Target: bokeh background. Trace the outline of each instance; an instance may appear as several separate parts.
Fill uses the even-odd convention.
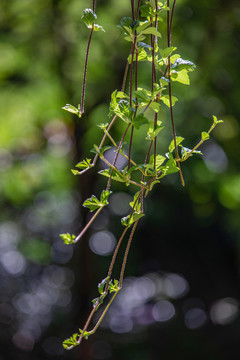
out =
[[[120,217],[126,214],[132,191],[116,186],[108,208],[88,232],[82,242],[73,247],[64,245],[58,234],[64,232],[77,233],[89,217],[80,204],[91,194],[99,195],[105,182],[94,169],[81,178],[72,176],[70,169],[79,161],[90,154],[91,145],[99,142],[102,134],[96,124],[107,121],[108,105],[112,91],[120,89],[129,43],[123,41],[120,31],[116,26],[122,16],[130,16],[130,1],[101,0],[97,2],[98,23],[107,31],[94,34],[89,60],[86,99],[86,114],[80,120],[60,109],[67,103],[77,105],[80,101],[83,66],[89,31],[81,21],[82,9],[91,6],[91,1],[71,0],[2,0],[0,6],[0,274],[0,359],[42,359],[170,360],[177,359],[235,360],[240,356],[239,272],[240,238],[240,155],[239,138],[240,96],[239,77],[240,49],[240,5],[238,0],[204,0],[200,1],[178,0],[173,25],[173,43],[183,58],[193,61],[198,67],[191,75],[191,86],[174,86],[174,93],[180,98],[175,110],[177,133],[187,139],[186,146],[191,147],[195,144],[201,132],[210,128],[212,113],[225,121],[214,130],[213,137],[202,147],[203,157],[192,157],[183,167],[187,187],[181,188],[177,174],[162,182],[147,200],[147,214],[140,224],[129,256],[124,287],[97,334],[79,347],[69,352],[63,350],[61,342],[82,326],[91,307],[91,299],[97,296],[97,283],[105,276],[115,242],[121,231]],[[170,136],[169,117],[163,110],[161,115],[166,127],[166,138],[159,146],[160,151],[166,151]],[[134,156],[139,159],[143,158],[142,137],[135,136]],[[148,70],[141,71],[139,83],[148,86]],[[120,136],[122,129],[120,124],[112,131],[117,140]]]

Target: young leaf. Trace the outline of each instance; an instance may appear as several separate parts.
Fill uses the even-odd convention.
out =
[[[77,237],[74,235],[72,235],[68,233],[64,233],[66,234],[61,234],[59,235],[64,242],[64,243],[68,245],[68,244],[72,244],[76,241],[73,240]]]
[[[104,291],[105,286],[108,281],[110,277],[109,276],[107,277],[101,281],[98,285],[98,291],[100,295],[102,295]]]
[[[175,61],[173,65],[172,64],[172,69],[179,71],[185,69],[188,71],[193,71],[196,67],[196,65],[192,62],[188,60],[184,60],[180,57],[178,57]]]
[[[139,61],[147,61],[148,59],[148,55],[144,48],[139,47],[137,59]],[[132,60],[132,55],[129,55],[128,60],[129,64],[131,64]],[[134,53],[133,60],[134,61],[136,61],[136,53]]]
[[[140,214],[141,212],[142,214],[141,209],[141,200],[139,195],[140,193],[140,191],[139,191],[134,194],[134,198],[133,199],[129,204],[134,211],[134,213]],[[126,218],[129,218],[130,214],[129,216]]]
[[[218,125],[216,124],[221,123],[224,121],[222,120],[218,120],[216,116],[214,115],[213,114],[213,119],[214,125]]]
[[[92,167],[91,160],[91,159],[86,158],[86,160],[84,160],[81,162],[80,162],[76,165],[75,166],[80,169],[82,170],[85,169]]]
[[[103,207],[108,204],[108,198],[111,193],[111,192],[107,190],[103,190],[100,196],[100,200],[97,199],[95,195],[92,195],[91,198],[86,199],[84,203],[83,202],[83,206],[89,208],[90,212],[92,212],[101,207]]]
[[[93,149],[89,150],[93,153],[98,154],[100,158],[102,158],[105,151],[109,150],[110,148],[111,150],[111,146],[105,146],[101,147],[101,149],[99,149],[99,148],[96,144],[92,145],[94,146]]]
[[[170,153],[174,151],[175,147],[174,139],[173,139],[170,144],[169,147],[169,151]],[[177,147],[184,139],[185,138],[178,136],[176,136],[176,141]]]
[[[78,170],[72,169],[71,168],[71,173],[72,171],[73,175],[81,175],[81,174]]]
[[[163,103],[169,107],[170,107],[170,102],[169,95],[164,95],[160,97],[160,99]],[[171,97],[172,101],[172,106],[174,106],[176,102],[177,100],[178,102],[178,98],[177,98],[174,96]]]
[[[119,117],[124,121],[128,123],[129,123],[134,113],[134,109],[130,107],[129,101],[123,99],[119,100],[117,94],[117,90],[116,90],[112,93],[111,98],[110,109],[109,114],[111,115],[115,115],[115,114]]]
[[[182,146],[181,149],[181,158],[184,159],[186,158],[184,157],[188,157],[187,156],[192,150],[188,148]],[[196,153],[197,154],[202,155],[202,152],[197,150],[194,150],[190,156],[191,156],[191,155]]]
[[[94,308],[97,310],[99,306],[103,303],[104,297],[105,296],[101,296],[92,300],[93,305],[93,309]]]
[[[99,208],[103,206],[101,202],[97,199],[95,195],[92,195],[91,198],[86,199],[84,203],[83,202],[83,206],[89,208],[90,212],[92,212]]]
[[[137,21],[132,21],[134,20],[130,17],[124,17],[122,18],[121,18],[119,26],[123,29],[130,28],[132,29],[130,30],[132,30],[138,26],[139,24],[139,22]]]
[[[115,292],[117,292],[119,289],[119,284],[118,280],[114,279],[114,282],[111,281],[110,285],[109,286],[109,291],[110,293]]]
[[[168,47],[164,49],[159,49],[160,54],[162,58],[168,58],[168,55],[169,57],[172,53],[173,52],[178,48],[175,47]]]
[[[84,23],[85,23],[87,27],[91,29],[94,22],[97,18],[96,14],[95,13],[92,9],[85,9],[83,12],[83,14],[82,19]]]
[[[124,176],[119,174],[116,170],[113,170],[112,177],[113,180],[120,182],[125,182],[128,180],[124,178]],[[102,170],[101,169],[98,173],[109,178],[112,171],[112,169],[110,168],[108,169]]]
[[[100,196],[100,202],[104,205],[108,205],[108,199],[110,195],[112,192],[108,190],[103,190]]]
[[[77,108],[70,104],[66,104],[63,108],[62,106],[62,109],[71,113],[73,113],[79,116],[79,110]]]
[[[143,42],[138,42],[138,44],[137,44],[139,48],[144,48],[145,49],[152,50],[153,48],[149,45]],[[146,25],[148,25],[148,22],[146,22]]]
[[[150,18],[155,16],[154,11],[150,3],[148,2],[144,5],[140,6],[140,8],[141,16],[143,17]]]
[[[156,170],[158,171],[160,167],[165,160],[166,159],[165,157],[160,155],[156,155]],[[151,155],[149,162],[153,167],[154,163],[154,155],[155,154]]]
[[[169,160],[167,161],[166,165],[161,168],[162,174],[160,177],[161,178],[167,175],[175,173],[179,171],[179,168],[177,166],[175,159],[174,159],[172,154],[170,152],[169,156]]]
[[[119,99],[125,98],[129,98],[129,96],[125,93],[121,91],[117,91],[116,96],[116,98],[121,98]]]
[[[78,344],[77,340],[79,335],[77,334],[79,333],[76,333],[72,335],[73,336],[69,338],[64,340],[62,344],[65,349],[68,350],[69,348],[70,347],[75,346],[79,345]]]
[[[127,216],[121,219],[121,222],[123,226],[125,226],[130,227],[133,223],[145,215],[143,213],[133,212],[133,213],[131,216],[130,214]]]
[[[106,130],[109,124],[110,123],[101,123],[97,125],[100,129],[105,130]]]
[[[102,26],[98,25],[99,24],[94,24],[94,31],[100,31],[100,30],[104,32],[105,32],[105,31]]]
[[[161,105],[157,102],[151,102],[150,106],[157,114],[161,108]]]
[[[179,71],[174,71],[174,69],[171,73],[171,80],[174,81],[187,85],[190,85],[190,81],[188,73],[189,72],[185,69],[183,69]]]
[[[137,88],[139,89],[135,91],[135,95],[140,102],[148,103],[150,101],[151,97],[151,92],[143,88]]]
[[[170,80],[164,77],[161,77],[159,81],[160,83],[161,88],[165,89],[165,86],[169,84],[170,81],[168,81]]]
[[[201,140],[204,141],[208,140],[210,137],[210,135],[206,132],[202,132],[201,135]]]
[[[148,124],[149,124],[149,120],[145,117],[143,113],[142,113],[138,115],[132,120],[132,125],[137,129],[138,129],[142,126]]]
[[[157,127],[156,125],[155,129],[153,125],[150,126],[148,130],[146,139],[149,140],[153,141],[158,134],[158,133],[165,127],[161,126],[161,123],[163,122],[159,121],[157,123]]]
[[[141,35],[150,34],[161,38],[162,36],[160,32],[158,31],[157,30],[155,27],[148,27],[148,28],[140,32],[142,33],[140,33]]]
[[[91,334],[87,331],[86,330],[83,335],[83,338],[87,340],[90,335]],[[83,331],[82,329],[79,329],[80,335],[81,333],[82,335]]]

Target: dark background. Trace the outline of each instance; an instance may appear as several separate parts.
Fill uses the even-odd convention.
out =
[[[182,164],[186,187],[180,187],[178,174],[171,176],[156,187],[146,203],[146,216],[139,224],[129,256],[124,286],[99,331],[81,346],[69,352],[63,350],[61,342],[82,326],[91,307],[91,299],[97,296],[97,284],[105,276],[111,257],[98,255],[88,247],[94,234],[107,235],[112,245],[121,232],[120,217],[125,214],[132,190],[115,185],[116,197],[112,196],[110,205],[101,218],[89,231],[82,242],[73,247],[64,245],[58,234],[64,232],[77,233],[89,217],[80,205],[91,194],[99,195],[105,184],[94,169],[82,177],[74,177],[70,170],[78,161],[91,156],[90,149],[101,140],[101,131],[95,124],[107,121],[108,107],[111,93],[121,85],[129,44],[123,40],[117,24],[122,16],[130,16],[130,1],[97,1],[98,22],[107,31],[94,34],[90,53],[87,79],[86,114],[80,120],[60,109],[67,103],[77,105],[80,101],[83,66],[89,32],[81,20],[82,10],[92,5],[91,1],[67,0],[4,0],[0,6],[0,207],[0,324],[0,359],[109,359],[156,360],[190,359],[229,360],[239,359],[240,318],[239,255],[240,227],[239,123],[240,105],[239,71],[240,55],[240,5],[238,1],[204,0],[200,1],[180,0],[176,2],[172,41],[183,58],[193,61],[198,67],[191,75],[191,86],[174,86],[174,93],[180,99],[174,109],[178,136],[186,137],[186,147],[194,146],[201,132],[209,128],[213,113],[225,121],[215,129],[212,138],[202,147],[203,159],[197,156]],[[169,114],[163,110],[160,114],[166,127],[166,135],[159,146],[159,151],[166,152],[170,137]],[[134,137],[134,155],[138,160],[144,157],[141,135]],[[150,86],[149,71],[141,70],[139,84]],[[121,122],[112,132],[117,140],[121,138]],[[165,37],[165,28],[159,28]]]

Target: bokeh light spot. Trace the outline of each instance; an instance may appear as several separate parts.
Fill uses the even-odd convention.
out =
[[[116,240],[114,236],[111,232],[107,231],[100,231],[96,233],[95,233],[90,237],[89,242],[89,246],[90,248],[95,254],[104,256],[109,255],[113,252],[114,249],[116,244]]]
[[[201,327],[205,324],[207,320],[207,316],[205,311],[203,309],[197,308],[192,308],[186,312],[184,321],[187,328],[192,329],[196,329]]]
[[[5,253],[1,256],[1,262],[6,271],[10,274],[13,275],[17,276],[21,274],[25,271],[26,267],[26,262],[24,258],[18,251],[13,250]]]
[[[239,313],[239,306],[238,301],[232,298],[225,298],[218,301],[213,304],[210,311],[210,315],[211,319],[214,323],[222,325],[226,325],[234,321],[237,317]]]
[[[169,320],[175,316],[175,309],[173,305],[173,304],[166,300],[160,300],[153,306],[152,313],[154,319],[158,322],[164,322]]]

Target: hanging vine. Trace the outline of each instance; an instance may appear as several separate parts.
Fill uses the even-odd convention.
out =
[[[185,60],[176,52],[177,48],[172,46],[172,30],[173,18],[176,0],[171,5],[169,0],[163,3],[156,0],[148,1],[141,5],[139,0],[131,0],[130,5],[132,16],[122,18],[119,25],[126,41],[130,42],[130,49],[125,69],[121,90],[116,90],[112,93],[109,110],[110,122],[98,125],[104,133],[99,145],[93,145],[92,151],[95,155],[93,159],[87,158],[78,163],[72,171],[74,175],[82,175],[87,171],[94,167],[99,157],[107,165],[107,169],[99,171],[100,175],[107,177],[108,181],[99,198],[94,195],[84,201],[82,205],[94,213],[90,220],[78,235],[66,234],[60,235],[65,244],[74,244],[79,241],[102,210],[108,203],[108,199],[112,192],[112,181],[119,182],[126,186],[133,184],[137,190],[130,203],[131,209],[129,215],[121,219],[123,230],[115,248],[106,278],[101,281],[98,286],[99,297],[92,300],[93,307],[83,328],[62,343],[65,349],[71,349],[96,332],[111,304],[122,287],[125,269],[129,252],[136,228],[140,220],[144,215],[144,201],[155,185],[160,183],[162,178],[178,172],[182,186],[185,186],[182,165],[192,154],[202,154],[198,149],[203,142],[209,139],[211,132],[217,124],[222,121],[213,116],[213,123],[207,132],[202,132],[200,139],[192,149],[183,146],[184,138],[176,134],[176,129],[173,108],[178,99],[172,95],[172,86],[174,81],[186,85],[190,84],[189,74],[195,69],[195,64],[189,60]],[[91,40],[95,31],[105,31],[101,26],[96,24],[97,16],[95,12],[96,1],[94,0],[91,9],[84,9],[82,19],[90,31],[84,66],[81,102],[77,107],[68,104],[62,108],[82,118],[84,111],[87,68]],[[163,126],[160,115],[161,106],[166,106],[169,110],[169,114],[172,131],[172,138],[164,155],[158,153],[157,146]],[[135,163],[132,154],[135,133],[141,127],[145,128],[145,139],[148,143],[146,155],[141,163]],[[149,88],[138,88],[138,62],[150,63],[152,71]],[[118,279],[113,279],[112,274],[119,251],[125,237],[127,242]],[[92,317],[106,301],[105,307],[99,319],[93,328],[89,329]],[[159,21],[166,20],[167,40],[162,39],[159,29]],[[114,125],[122,127],[122,137],[117,140],[111,134],[111,130]],[[115,151],[115,159],[111,163],[105,156],[105,151],[112,147]],[[117,161],[120,154],[127,159],[127,166],[123,169],[117,167]],[[127,137],[129,135],[128,151],[124,151]],[[126,89],[127,77],[129,81],[129,87],[128,92]],[[167,47],[162,46],[166,41]]]

